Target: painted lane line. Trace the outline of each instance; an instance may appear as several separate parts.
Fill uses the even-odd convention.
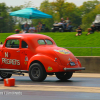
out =
[[[100,93],[100,87],[87,87],[73,86],[54,86],[46,85],[48,86],[38,85],[17,85],[14,87],[5,87],[2,85],[0,85],[0,89],[4,89],[13,90],[29,90],[38,91],[36,90],[41,91],[56,91],[69,92],[82,92],[95,93]]]

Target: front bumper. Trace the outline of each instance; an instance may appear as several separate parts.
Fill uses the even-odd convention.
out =
[[[74,71],[72,70],[76,71],[81,70],[85,70],[85,67],[80,67],[82,68],[63,68],[64,71]]]

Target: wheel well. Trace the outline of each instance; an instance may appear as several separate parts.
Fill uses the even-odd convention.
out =
[[[31,62],[30,67],[33,63],[38,63],[43,66],[42,67],[45,69],[44,65],[39,61],[38,60],[35,60],[35,61]],[[46,71],[46,70],[45,71]]]

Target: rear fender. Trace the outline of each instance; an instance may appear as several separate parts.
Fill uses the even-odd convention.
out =
[[[79,66],[82,67],[81,63],[80,63],[79,59],[76,58],[77,61]]]
[[[44,55],[36,55],[34,56],[30,59],[28,63],[28,66],[27,70],[29,70],[30,65],[35,61],[39,61],[41,64],[42,62],[42,64],[44,67],[46,71],[46,72],[50,73],[51,72],[58,72],[60,69],[58,63],[54,61],[54,59],[48,56]]]

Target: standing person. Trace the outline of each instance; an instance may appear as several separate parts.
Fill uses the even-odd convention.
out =
[[[23,31],[26,33],[28,33],[29,27],[30,26],[26,23],[24,26]]]
[[[80,26],[79,26],[77,30],[78,33],[75,35],[78,36],[82,35],[82,30]]]
[[[41,22],[39,22],[37,27],[37,31],[40,32],[41,32],[42,26]]]
[[[88,35],[94,33],[96,30],[96,28],[94,24],[90,27],[92,28],[88,28],[88,33],[85,35]]]
[[[35,32],[35,28],[32,23],[30,29],[29,27],[29,32],[34,33]]]

